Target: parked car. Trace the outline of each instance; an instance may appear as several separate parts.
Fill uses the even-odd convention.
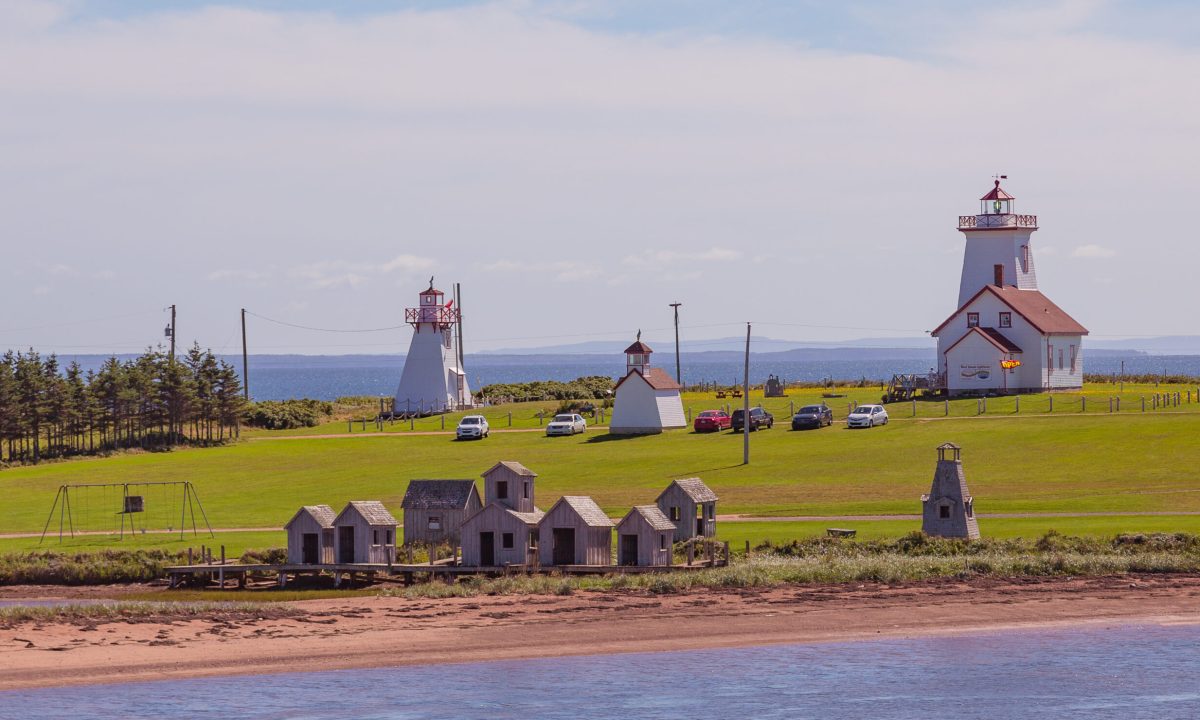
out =
[[[886,425],[889,421],[889,417],[885,408],[880,405],[860,405],[853,410],[848,416],[847,421],[848,428],[871,428],[877,425]]]
[[[823,405],[812,405],[801,407],[792,417],[791,425],[793,430],[799,430],[809,428],[818,428],[832,425],[833,419],[832,410],[828,407]]]
[[[754,431],[764,427],[768,429],[773,428],[773,415],[760,407],[750,408],[750,415],[749,430]],[[733,431],[743,431],[743,424],[744,410],[738,409],[732,413],[731,420],[731,427]]]
[[[731,421],[729,414],[721,410],[707,410],[702,412],[694,418],[693,425],[695,432],[714,432],[731,428]]]
[[[572,435],[585,432],[587,425],[583,417],[578,414],[558,414],[554,418],[546,427],[546,436],[561,435]]]
[[[471,439],[480,439],[488,437],[490,428],[486,419],[480,415],[467,415],[461,419],[456,429],[456,438],[460,440]]]

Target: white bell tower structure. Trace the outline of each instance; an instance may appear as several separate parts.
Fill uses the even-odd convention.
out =
[[[1010,285],[1022,290],[1038,290],[1031,240],[1032,233],[1037,230],[1037,215],[1020,215],[1015,213],[1015,198],[1000,187],[1000,182],[1006,175],[995,178],[994,188],[980,199],[981,205],[979,215],[960,216],[958,229],[966,236],[966,242],[958,302],[959,307],[963,306],[987,285],[1003,286]]]
[[[401,378],[394,400],[393,411],[397,413],[443,412],[473,405],[472,398],[461,362],[457,332],[461,317],[459,308],[455,307],[453,301],[445,302],[444,292],[434,288],[432,277],[428,288],[419,294],[418,307],[405,309],[405,321],[413,327],[413,333]]]

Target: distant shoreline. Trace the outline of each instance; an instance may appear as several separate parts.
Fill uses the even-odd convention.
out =
[[[287,603],[288,614],[236,619],[202,618],[24,623],[0,629],[0,690],[188,679],[207,677],[458,663],[636,652],[668,652],[700,649],[972,634],[1065,627],[1200,624],[1200,575],[1152,575],[1091,578],[946,580],[903,584],[798,585],[759,589],[706,590],[666,595],[638,592],[578,592],[570,596],[544,595],[467,597],[435,600],[361,596]],[[18,591],[52,593],[62,588],[11,588],[0,597],[14,600]],[[96,591],[83,589],[75,597]]]

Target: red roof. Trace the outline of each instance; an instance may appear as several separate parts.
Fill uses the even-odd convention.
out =
[[[419,293],[420,296],[429,295],[445,295],[442,291],[436,289],[430,286],[431,287]]]
[[[987,285],[931,333],[935,337],[970,305],[986,292],[990,292],[998,297],[1001,301],[1042,333],[1048,335],[1088,335],[1089,331],[1037,290],[1021,290],[1014,286]]]
[[[623,351],[628,354],[648,354],[653,352],[651,348],[640,340],[638,340]]]
[[[997,179],[993,189],[980,199],[984,201],[993,200],[1012,200],[1016,198],[1003,190],[1000,186],[1000,180]]]
[[[677,383],[670,375],[660,368],[650,367],[643,375],[640,370],[635,369],[631,370],[627,375],[618,382],[614,388],[614,392],[627,380],[636,374],[640,377],[652,388],[656,390],[679,390],[683,387]]]
[[[1020,347],[1014,343],[997,330],[993,328],[988,328],[974,327],[945,351],[947,353],[951,352],[955,347],[973,334],[979,334],[986,340],[1003,352],[1011,354],[1019,354],[1023,352]]]

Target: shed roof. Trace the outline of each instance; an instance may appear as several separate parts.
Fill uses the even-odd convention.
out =
[[[545,515],[543,511],[535,507],[534,511],[530,512],[520,512],[507,507],[506,510],[509,514],[521,520],[530,526],[534,526],[538,524]]]
[[[566,503],[589,527],[613,527],[613,522],[594,501],[590,496],[563,496],[559,502]]]
[[[662,511],[657,505],[641,505],[639,506],[634,506],[621,522],[623,523],[636,514],[644,518],[653,529],[671,531],[677,528]]]
[[[520,476],[537,477],[537,473],[531,470],[519,462],[513,461],[500,461],[483,473],[482,476],[486,477],[498,468],[502,466]]]
[[[352,507],[371,525],[386,525],[397,526],[398,522],[384,506],[380,501],[350,501],[337,517],[339,521]]]
[[[289,527],[303,514],[307,514],[323,528],[332,528],[336,517],[335,513],[329,505],[318,505],[302,506],[292,518],[285,526],[285,529]]]
[[[1013,286],[986,285],[931,333],[935,337],[978,298],[989,291],[1043,334],[1076,335],[1086,335],[1090,332],[1038,290],[1023,290]]]
[[[673,389],[678,390],[682,388],[670,375],[660,368],[654,367],[649,367],[644,374],[636,368],[632,370],[615,385],[614,392],[618,388],[628,379],[636,374],[640,377],[652,388],[656,390],[669,390]]]
[[[473,492],[475,492],[475,481],[468,479],[418,479],[410,481],[402,503],[403,509],[426,510],[436,509],[443,510],[465,509]]]
[[[677,486],[682,490],[695,502],[714,502],[718,500],[718,496],[699,478],[675,479],[671,485]],[[667,489],[659,496],[661,498],[671,486],[669,485]]]

